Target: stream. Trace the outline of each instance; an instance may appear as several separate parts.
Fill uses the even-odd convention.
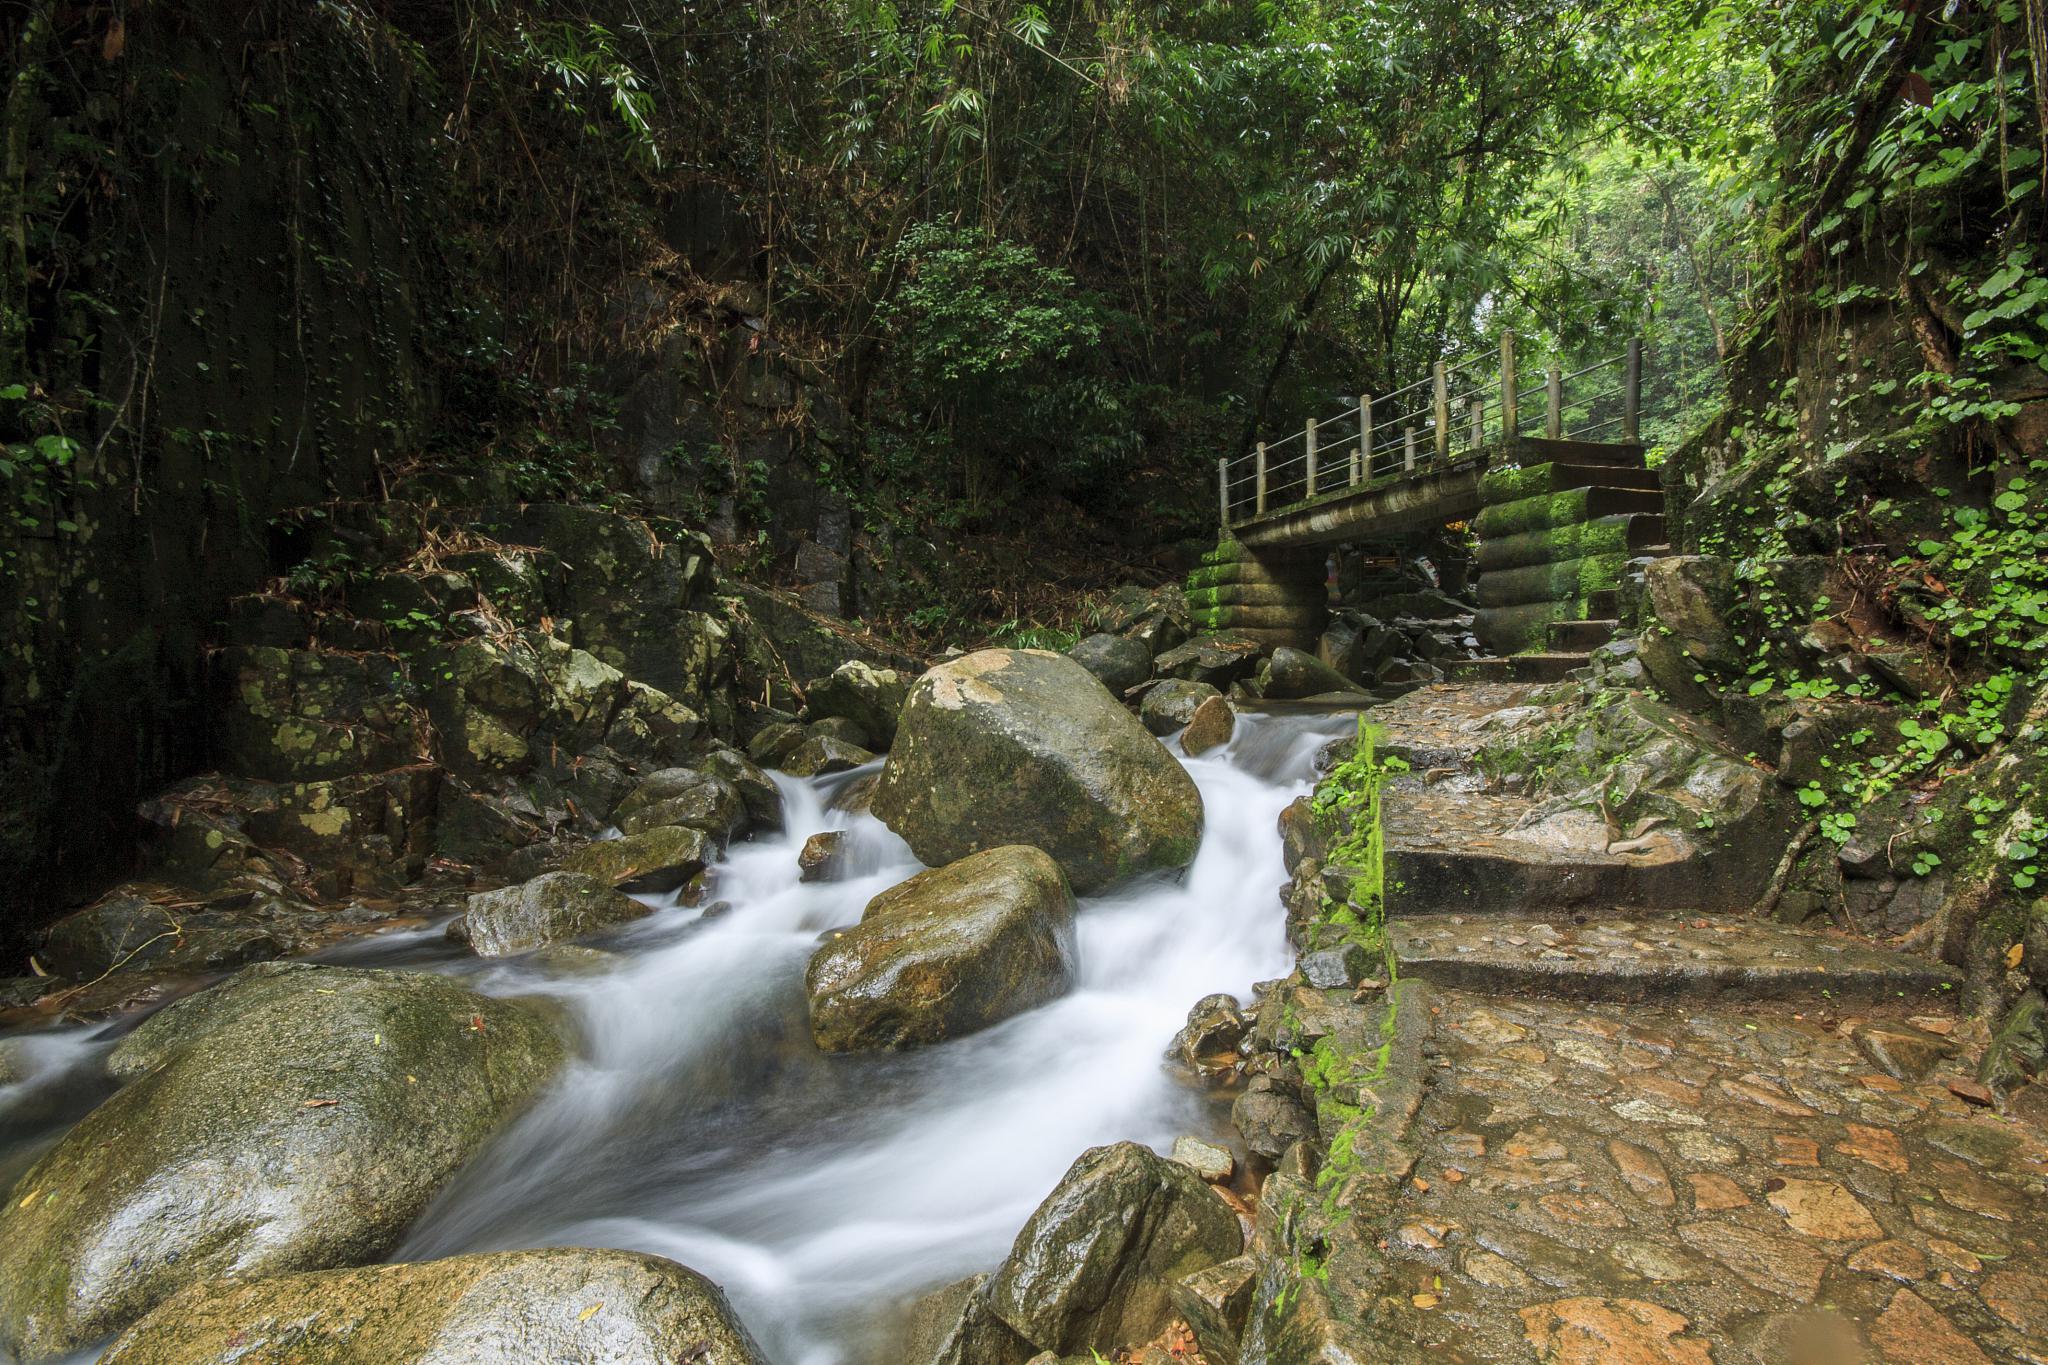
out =
[[[629,1248],[671,1257],[717,1281],[777,1365],[878,1365],[892,1360],[905,1306],[919,1293],[996,1264],[1028,1217],[1085,1148],[1128,1138],[1164,1151],[1180,1133],[1220,1138],[1228,1117],[1212,1098],[1176,1080],[1161,1059],[1192,1003],[1219,990],[1248,1000],[1253,982],[1285,975],[1293,965],[1277,891],[1286,878],[1275,824],[1283,807],[1310,788],[1315,752],[1356,723],[1350,715],[1243,714],[1231,745],[1187,764],[1206,802],[1206,832],[1196,861],[1180,881],[1150,880],[1081,902],[1078,984],[1064,999],[968,1037],[916,1052],[824,1056],[810,1042],[802,978],[821,932],[857,921],[869,898],[921,870],[905,844],[871,816],[833,809],[833,798],[874,768],[807,782],[781,777],[785,830],[734,846],[707,893],[708,910],[657,902],[655,914],[603,942],[620,959],[592,970],[477,960],[444,940],[438,926],[363,939],[320,956],[326,963],[447,972],[492,995],[544,995],[572,1014],[584,1041],[578,1058],[550,1092],[444,1189],[393,1257],[402,1261],[553,1244]],[[99,1061],[131,1020],[36,1035],[26,1043],[27,1079],[0,1089],[0,1189],[111,1089]],[[848,876],[829,884],[800,884],[796,854],[812,833],[845,830]]]

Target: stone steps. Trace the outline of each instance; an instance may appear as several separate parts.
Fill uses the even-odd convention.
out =
[[[1612,640],[1619,626],[1618,619],[1586,619],[1554,622],[1548,628],[1549,645],[1555,653],[1589,656],[1591,651]]]
[[[1549,462],[1580,464],[1601,463],[1640,468],[1644,466],[1645,446],[1638,444],[1593,442],[1565,439],[1531,438],[1525,437],[1518,440],[1517,459],[1526,464]]]
[[[1586,666],[1589,656],[1586,652],[1554,651],[1457,662],[1448,671],[1449,678],[1458,682],[1545,684],[1561,681],[1574,670]]]
[[[1958,972],[1944,964],[1841,936],[1739,917],[1606,919],[1579,926],[1566,917],[1542,919],[1470,917],[1459,915],[1390,920],[1387,935],[1403,976],[1418,977],[1439,986],[1501,994],[1530,994],[1625,1003],[1666,1000],[1850,1002],[1920,1005],[1939,1004],[1961,983]]]

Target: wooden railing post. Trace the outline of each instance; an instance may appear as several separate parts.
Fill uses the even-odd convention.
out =
[[[1268,476],[1267,448],[1265,442],[1258,442],[1256,449],[1256,492],[1255,505],[1257,515],[1263,516],[1267,510]]]
[[[1218,457],[1220,512],[1220,524],[1226,532],[1231,526],[1229,472],[1229,459],[1225,457]]]
[[[1373,434],[1372,401],[1370,393],[1361,391],[1359,424],[1360,434],[1359,450],[1353,456],[1351,483],[1354,487],[1370,479]]]
[[[1319,458],[1317,421],[1311,416],[1306,422],[1304,432],[1306,459],[1306,499],[1314,499],[1318,493]]]
[[[1561,440],[1563,432],[1562,420],[1563,376],[1561,367],[1553,361],[1547,373],[1547,391],[1546,436],[1552,440]]]
[[[1503,442],[1511,442],[1518,435],[1519,419],[1519,401],[1515,338],[1511,332],[1501,335],[1501,401]]]
[[[1475,396],[1469,401],[1470,447],[1473,452],[1478,450],[1484,445],[1484,404],[1482,399]]]
[[[1629,444],[1637,443],[1640,435],[1640,414],[1642,379],[1642,341],[1638,338],[1629,340],[1627,351],[1624,390],[1623,442]]]
[[[1449,395],[1448,370],[1445,362],[1440,359],[1434,365],[1434,392],[1433,413],[1435,425],[1434,441],[1436,457],[1440,460],[1447,458],[1449,449]]]
[[[1416,466],[1416,456],[1417,438],[1415,429],[1411,426],[1404,432],[1404,445],[1403,466],[1404,472],[1412,474]]]

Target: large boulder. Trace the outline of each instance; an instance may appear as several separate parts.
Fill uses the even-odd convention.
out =
[[[813,734],[788,755],[780,765],[784,772],[800,778],[812,778],[850,771],[873,762],[876,756],[864,748],[828,734]]]
[[[304,781],[391,769],[414,761],[413,735],[418,714],[389,684],[401,667],[395,656],[237,646],[221,651],[216,671],[226,684],[217,737],[221,766],[229,772],[279,781]]]
[[[749,822],[759,830],[778,830],[784,823],[783,799],[780,790],[764,769],[744,755],[730,748],[716,748],[697,761],[701,769],[726,781],[738,792],[746,809]]]
[[[1086,670],[1070,659],[1046,652],[997,649],[971,654],[931,670],[913,688],[898,738],[873,798],[873,810],[929,866],[950,863],[982,850],[1018,843],[1040,847],[1057,860],[1078,892],[1090,893],[1147,870],[1183,867],[1194,859],[1204,818],[1200,795],[1186,771]]]
[[[1244,1238],[1237,1215],[1188,1166],[1162,1158],[1139,1144],[1124,1142],[1086,1151],[1028,1221],[986,1289],[988,1310],[1035,1348],[1064,1355],[1111,1350],[1153,1339],[1175,1317],[1171,1291],[1182,1278],[1240,1255]]]
[[[817,950],[806,973],[812,1031],[821,1049],[837,1052],[923,1045],[972,1032],[1059,997],[1070,988],[1075,974],[1074,898],[1059,865],[1037,848],[1014,846],[993,849],[918,875],[872,899],[859,924]]]
[[[681,1264],[628,1251],[550,1248],[269,1278],[214,1281],[193,1286],[166,1301],[121,1336],[102,1359],[105,1365],[248,1365],[261,1361],[316,1361],[331,1365],[456,1365],[460,1362],[521,1361],[715,1362],[719,1365],[763,1365],[765,1358],[716,1285]]]
[[[882,669],[856,659],[840,666],[829,675],[811,683],[807,689],[808,715],[813,721],[836,717],[855,723],[873,746],[885,750],[893,745],[900,715],[911,686],[910,680],[894,669]]]
[[[563,871],[543,875],[522,884],[470,896],[465,913],[450,925],[450,936],[468,944],[479,956],[496,957],[530,952],[553,943],[573,940],[647,915],[648,907],[587,874]]]
[[[1223,695],[1210,684],[1166,678],[1146,692],[1140,706],[1140,719],[1148,731],[1157,736],[1169,736],[1183,729],[1192,722],[1194,714],[1205,702]]]
[[[1190,757],[1198,757],[1229,742],[1236,732],[1236,714],[1228,699],[1218,696],[1203,702],[1196,710],[1181,738],[1183,751]]]
[[[1262,652],[1259,642],[1248,636],[1228,632],[1198,637],[1157,656],[1153,669],[1158,676],[1205,683],[1220,689],[1250,677],[1256,669]]]
[[[628,835],[666,826],[681,826],[701,831],[722,846],[746,827],[750,815],[745,801],[734,785],[722,777],[706,771],[681,767],[664,769],[649,775],[623,800],[613,814],[613,821]]]
[[[1304,651],[1284,646],[1275,650],[1261,677],[1261,693],[1267,699],[1298,699],[1326,694],[1356,692],[1356,685],[1343,674]]]
[[[1638,655],[1651,677],[1666,693],[1693,709],[1707,709],[1714,695],[1697,681],[1701,674],[1731,676],[1746,663],[1730,619],[1738,596],[1732,563],[1718,556],[1675,556],[1652,561],[1644,567],[1644,597]]]
[[[443,1182],[546,1083],[564,1059],[564,1045],[539,1016],[517,1005],[481,996],[438,976],[273,963],[256,966],[151,1018],[115,1048],[110,1067],[137,1078],[93,1111],[21,1177],[0,1212],[0,1348],[30,1358],[63,1353],[117,1331],[187,1285],[229,1273],[252,1277],[362,1263],[387,1255]]]
[[[1082,638],[1068,654],[1089,671],[1114,695],[1118,697],[1149,680],[1152,670],[1152,651],[1140,641],[1112,634],[1097,634]]]

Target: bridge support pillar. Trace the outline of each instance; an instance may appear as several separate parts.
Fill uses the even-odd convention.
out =
[[[1204,633],[1232,632],[1249,636],[1268,649],[1284,646],[1313,650],[1326,626],[1329,610],[1324,547],[1253,549],[1226,535],[1189,577],[1185,595],[1197,629]]]

